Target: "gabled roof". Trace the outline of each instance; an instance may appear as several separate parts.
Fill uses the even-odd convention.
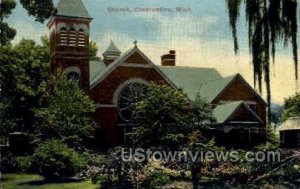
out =
[[[212,102],[229,84],[233,81],[236,76],[237,75],[232,75],[234,76],[231,76],[219,79],[205,83],[204,84],[201,88],[200,92],[200,96],[201,96],[207,100],[208,102]]]
[[[238,102],[229,103],[222,105],[217,106],[213,111],[213,115],[216,119],[218,124],[219,123],[224,123],[234,112],[242,103],[242,101],[236,101]]]
[[[213,102],[227,87],[231,86],[230,84],[238,78],[249,90],[255,96],[264,103],[267,104],[265,102],[247,82],[243,78],[240,74],[235,74],[235,75],[223,78],[217,70],[212,68],[185,67],[177,66],[162,66],[154,65],[150,59],[136,46],[122,54],[112,63],[107,66],[102,62],[94,63],[92,62],[90,66],[91,71],[90,84],[91,88],[95,87],[99,83],[111,72],[120,64],[122,63],[132,55],[135,53],[138,53],[163,76],[166,78],[166,79],[172,86],[183,89],[183,90],[188,96],[191,100],[195,100],[198,94],[209,102]],[[116,50],[113,43],[111,46],[111,50]]]
[[[68,17],[83,18],[91,19],[91,17],[88,12],[82,0],[60,0],[58,3],[57,7],[57,11],[55,15],[58,16]]]
[[[126,57],[128,57],[128,55],[132,52],[134,48],[133,48],[127,51],[122,54],[121,55],[121,56],[112,63],[107,66],[103,63],[105,62],[99,62],[101,65],[101,69],[97,68],[100,70],[96,75],[95,73],[94,77],[90,77],[90,85],[92,89],[100,79],[111,70],[115,67],[115,65]],[[92,70],[95,65],[94,63],[94,65],[90,65],[90,69]]]
[[[217,106],[213,111],[213,115],[216,119],[218,124],[219,123],[223,123],[226,122],[231,118],[233,117],[237,110],[241,107],[245,108],[249,114],[253,116],[258,122],[262,123],[262,121],[251,109],[245,102],[241,101],[238,101],[234,102],[228,103],[221,105]]]
[[[130,49],[122,54],[112,63],[105,67],[102,71],[97,74],[92,78],[90,78],[90,88],[93,88],[98,84],[109,74],[118,66],[128,59],[129,57],[135,53],[137,53],[143,57],[149,64],[150,65],[152,65],[154,69],[156,69],[166,80],[171,86],[175,86],[171,80],[167,77],[165,75],[145,54],[136,46],[135,46],[131,49]]]
[[[195,99],[198,94],[202,90],[202,86],[206,83],[211,81],[223,79],[219,72],[215,69],[209,68],[185,67],[175,66],[158,66],[161,71],[175,84],[177,88],[182,88],[185,93],[187,93],[188,97],[192,100],[196,100]],[[209,94],[205,95],[209,97]]]
[[[280,131],[296,130],[300,130],[300,118],[298,117],[292,117],[294,118],[290,118],[287,120],[281,125],[280,126],[278,129]]]

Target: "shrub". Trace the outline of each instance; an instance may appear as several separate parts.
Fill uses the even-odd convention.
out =
[[[81,158],[77,152],[69,148],[64,144],[56,140],[50,140],[39,146],[33,156],[33,162],[39,174],[43,176],[48,179],[52,179],[69,177],[73,176],[81,170],[85,165],[83,158]]]
[[[157,173],[159,172],[151,174],[147,179],[146,179],[142,185],[146,187],[147,188],[155,189],[168,184],[172,182],[171,181],[169,177],[169,176],[166,175],[162,173]]]
[[[17,157],[10,153],[1,158],[1,171],[4,173],[21,173],[32,172],[31,159],[31,158],[32,157],[28,156]]]

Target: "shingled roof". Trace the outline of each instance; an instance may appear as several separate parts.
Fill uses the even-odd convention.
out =
[[[82,18],[86,18],[91,19],[91,17],[88,12],[82,0],[60,0],[57,6],[57,11],[55,15],[57,16],[68,17]]]
[[[211,68],[203,68],[191,67],[171,66],[158,66],[161,71],[175,84],[177,88],[182,88],[185,93],[187,93],[188,97],[192,100],[194,101],[198,94],[207,99],[210,95],[209,93],[205,94],[201,92],[203,86],[210,82],[223,79],[219,72],[215,69]]]

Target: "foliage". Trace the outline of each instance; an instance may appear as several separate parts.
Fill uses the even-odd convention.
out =
[[[23,173],[32,171],[33,169],[31,162],[31,156],[25,156],[17,157],[10,153],[9,153],[2,157],[1,158],[1,169],[2,173]]]
[[[10,41],[14,38],[16,34],[16,30],[12,28],[6,23],[3,21],[6,19],[12,14],[12,10],[16,7],[16,1],[14,0],[2,0],[0,4],[0,42],[1,46],[9,44]],[[21,4],[25,7],[29,14],[34,16],[36,17],[38,21],[44,21],[45,19],[50,17],[52,12],[54,9],[52,0],[45,1],[39,2],[40,1],[24,0],[20,0]]]
[[[43,134],[47,136],[54,137],[68,141],[73,141],[77,139],[77,142],[81,142],[80,140],[90,137],[93,127],[93,121],[91,116],[95,109],[95,105],[84,92],[80,87],[77,80],[68,80],[64,74],[59,74],[56,76],[51,76],[47,83],[43,83],[40,89],[44,95],[42,103],[40,108],[35,109],[36,121],[35,125],[39,130]]]
[[[169,176],[166,175],[162,173],[154,173],[147,177],[147,178],[142,184],[142,186],[150,189],[156,189],[160,188],[160,187],[165,185],[171,183],[171,181],[169,177]]]
[[[115,188],[121,189],[125,188],[129,189],[133,189],[138,183],[137,179],[138,175],[142,172],[143,168],[143,163],[141,162],[136,161],[133,159],[128,161],[124,161],[121,155],[121,152],[122,148],[118,147],[115,148],[110,150],[105,163],[104,166],[104,172],[107,176],[105,181],[101,183],[101,189],[117,189]]]
[[[283,42],[285,46],[290,42],[292,46],[295,69],[295,78],[298,79],[298,56],[297,49],[298,51],[297,40],[297,1],[291,0],[279,0],[275,1],[271,0],[226,0],[229,12],[230,24],[234,39],[234,49],[237,53],[238,48],[236,24],[239,16],[240,7],[242,2],[245,2],[246,19],[248,23],[248,30],[249,46],[252,57],[252,62],[254,69],[254,76],[255,86],[258,81],[258,86],[261,93],[262,89],[262,81],[264,77],[266,85],[268,108],[268,116],[270,121],[271,115],[271,111],[270,107],[271,97],[270,74],[270,60],[272,56],[274,62],[276,51],[276,47],[278,43]]]
[[[104,155],[97,154],[90,152],[86,150],[85,152],[81,153],[81,155],[85,160],[88,166],[95,166],[100,167],[104,164],[106,160],[106,156]]]
[[[10,41],[14,38],[16,34],[16,30],[12,28],[6,23],[3,21],[6,19],[12,14],[12,10],[16,7],[16,1],[14,0],[2,0],[0,4],[0,42],[1,46],[4,45],[9,44]],[[46,19],[47,19],[51,16],[55,9],[52,0],[34,1],[36,0],[20,0],[20,2],[27,11],[29,15],[31,15],[35,17],[37,21],[42,22]]]
[[[148,88],[145,96],[138,104],[134,112],[133,118],[135,126],[132,136],[133,139],[137,145],[154,146],[177,146],[180,144],[186,143],[188,139],[188,133],[196,129],[200,129],[202,127],[207,125],[212,119],[211,109],[208,104],[199,98],[194,102],[189,101],[187,95],[179,89],[174,89],[168,86],[151,84]]]
[[[290,97],[286,99],[285,100],[284,104],[283,121],[284,121],[290,118],[295,117],[299,117],[300,115],[300,93],[296,93],[295,95]]]
[[[99,60],[101,59],[97,56],[98,48],[96,43],[92,41],[90,41],[89,46],[89,59],[92,60]]]
[[[0,131],[0,143],[4,145],[8,144],[9,134],[10,133],[15,129],[16,125],[16,121],[11,117],[10,116],[9,111],[10,113],[10,108],[11,106],[9,101],[5,99],[1,99],[0,97],[0,126],[1,124]]]
[[[26,40],[24,39],[14,46],[10,46],[8,45],[0,47],[0,76],[1,98],[0,96],[1,103],[9,103],[9,108],[5,109],[4,115],[5,115],[4,119],[11,121],[18,125],[17,130],[22,131],[31,130],[30,126],[32,125],[33,117],[33,113],[32,108],[37,106],[39,99],[39,91],[38,89],[40,84],[47,79],[48,75],[50,58],[49,51],[49,47],[44,43],[45,39],[42,37],[42,45],[38,45],[32,40]]]
[[[10,28],[8,24],[4,22],[5,18],[6,20],[12,12],[12,11],[16,6],[16,2],[13,0],[2,0],[0,4],[0,44],[1,46],[7,44],[14,38],[16,34],[16,30],[12,28]]]
[[[27,11],[29,15],[34,16],[36,19],[36,21],[42,22],[50,17],[55,10],[52,0],[45,0],[41,1],[29,0],[20,0],[20,2]]]
[[[268,148],[270,150],[278,149],[280,144],[280,139],[278,135],[277,136],[273,128],[269,125],[267,125],[267,129],[266,130],[267,134],[266,136]]]
[[[18,157],[16,158],[17,166],[19,171],[17,172],[25,173],[30,171],[31,169],[32,171],[31,158],[33,158],[29,156],[25,156],[23,157]]]
[[[83,168],[84,168],[86,163],[84,161],[79,155],[79,154],[72,149],[67,147],[66,145],[59,141],[55,140],[49,140],[39,146],[33,156],[33,164],[37,169],[38,173],[48,179],[61,178],[69,177],[73,176],[77,173]]]

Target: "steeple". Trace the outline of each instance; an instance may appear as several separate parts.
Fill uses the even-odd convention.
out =
[[[105,64],[108,65],[113,62],[120,56],[121,52],[116,46],[113,41],[111,41],[109,46],[107,50],[103,53],[104,61]]]
[[[48,23],[48,27],[50,31],[51,60],[51,69],[52,73],[56,73],[58,71],[64,71],[68,78],[75,78],[79,80],[79,83],[83,90],[87,93],[89,92],[89,43],[90,27],[90,23],[92,19],[87,10],[82,0],[59,0],[56,13],[54,13]]]
[[[55,15],[58,16],[66,17],[83,18],[91,19],[91,17],[88,12],[82,0],[60,0],[57,6],[57,11]]]

